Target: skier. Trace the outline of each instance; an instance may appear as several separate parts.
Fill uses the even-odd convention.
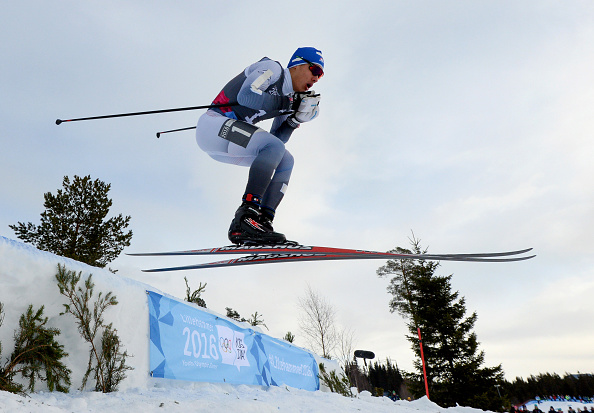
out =
[[[284,148],[293,131],[303,123],[313,120],[318,115],[320,98],[311,88],[324,75],[324,62],[321,51],[312,47],[303,47],[297,49],[290,59],[286,69],[281,64],[266,57],[248,67],[225,85],[212,104],[229,105],[210,109],[199,118],[196,131],[196,139],[200,148],[212,158],[220,162],[249,167],[248,180],[241,204],[237,210],[229,228],[228,235],[230,241],[237,244],[278,244],[286,242],[286,236],[274,230],[272,224],[276,210],[283,197],[288,185],[294,162],[293,156]],[[254,125],[259,121],[274,118],[270,133]]]

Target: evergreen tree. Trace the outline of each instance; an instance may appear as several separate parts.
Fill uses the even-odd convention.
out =
[[[255,313],[251,315],[250,319],[246,320],[249,324],[253,326],[257,326],[261,325],[265,327],[268,331],[268,328],[264,321],[264,319],[259,317],[262,317],[262,314],[258,314],[257,310]]]
[[[544,374],[532,375],[525,379],[518,377],[512,382],[507,382],[502,386],[504,392],[509,398],[511,403],[518,404],[533,399],[537,396],[545,397],[562,395],[564,398],[567,394],[571,397],[586,396],[594,394],[594,374],[566,374],[562,377],[555,373],[546,373]]]
[[[351,390],[351,384],[349,379],[345,373],[341,371],[340,376],[334,370],[327,372],[324,364],[319,362],[319,374],[318,376],[322,383],[327,386],[330,390],[332,392],[338,393],[346,397],[352,397],[354,396]]]
[[[118,390],[119,383],[126,378],[126,371],[134,369],[125,364],[128,356],[127,350],[122,352],[122,343],[116,331],[110,323],[105,328],[104,332],[101,338],[101,350],[99,364],[103,366],[102,372],[104,376],[97,382],[96,391],[113,392]],[[102,385],[98,385],[101,381]],[[97,373],[100,371],[97,368]]]
[[[399,394],[401,385],[403,384],[404,379],[397,365],[392,363],[388,358],[384,364],[377,361],[369,366],[368,374],[372,387],[377,388],[381,388],[391,393],[394,391]]]
[[[226,307],[226,316],[237,321],[241,322],[245,322],[253,326],[257,326],[262,325],[268,329],[263,319],[259,318],[263,315],[256,312],[252,314],[250,319],[246,319],[240,316],[238,312],[230,307]]]
[[[201,307],[206,308],[206,304],[205,300],[201,298],[201,294],[205,291],[207,284],[206,282],[203,286],[201,282],[198,289],[193,292],[192,293],[186,276],[184,278],[186,285],[186,297],[185,301],[196,304]]]
[[[504,380],[501,365],[494,367],[482,367],[484,360],[484,352],[479,350],[477,337],[473,330],[477,317],[476,312],[467,317],[464,298],[451,288],[451,276],[438,276],[434,274],[439,264],[431,261],[389,260],[386,264],[378,269],[377,273],[380,277],[392,275],[388,291],[393,296],[390,302],[390,312],[397,312],[406,319],[409,332],[407,336],[417,357],[414,363],[417,373],[411,375],[411,390],[417,394],[425,393],[417,329],[422,331],[424,353],[431,400],[443,406],[465,405],[484,409],[497,410],[501,409],[501,402],[494,385]],[[412,239],[413,251],[397,248],[390,252],[405,253],[426,253],[421,248],[418,240]]]
[[[49,318],[43,317],[44,305],[35,311],[31,304],[25,313],[20,316],[19,326],[14,335],[15,340],[14,349],[6,364],[0,367],[0,389],[16,393],[24,393],[25,387],[13,380],[17,374],[28,380],[27,390],[34,391],[37,380],[45,381],[50,391],[68,392],[70,384],[70,371],[61,360],[68,355],[64,350],[64,346],[58,343],[55,338],[61,333],[58,329],[45,327]],[[2,305],[0,302],[0,327],[3,321],[3,312]]]
[[[106,325],[103,318],[104,312],[110,307],[119,303],[111,291],[106,294],[100,292],[95,295],[95,285],[92,280],[92,275],[88,276],[80,287],[79,283],[83,273],[67,270],[63,265],[58,265],[58,271],[55,276],[60,293],[68,299],[68,304],[63,304],[64,311],[61,315],[70,314],[74,317],[78,330],[82,337],[90,346],[87,368],[83,378],[81,390],[85,387],[91,373],[96,381],[95,390],[106,393],[116,391],[119,383],[126,378],[126,371],[133,369],[125,364],[128,353],[122,350],[121,342],[112,324]],[[96,344],[100,337],[100,345]]]
[[[41,224],[38,226],[30,222],[26,224],[21,222],[16,225],[10,225],[19,239],[36,246],[40,249],[83,262],[94,266],[103,268],[120,254],[124,247],[129,246],[133,231],[123,232],[129,226],[130,216],[125,217],[121,215],[105,220],[113,201],[107,197],[111,185],[98,180],[92,181],[89,175],[82,178],[75,175],[72,183],[66,175],[63,180],[63,190],[58,190],[56,195],[49,192],[44,194],[44,204],[45,210],[41,215]]]
[[[226,315],[227,317],[235,320],[241,322],[246,322],[247,320],[245,318],[241,317],[239,313],[235,310],[234,310],[230,307],[226,307]]]

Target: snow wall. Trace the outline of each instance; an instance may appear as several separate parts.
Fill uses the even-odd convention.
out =
[[[4,305],[5,318],[0,330],[0,340],[3,349],[2,360],[10,356],[14,345],[14,334],[20,317],[30,304],[36,309],[44,305],[44,317],[48,318],[47,326],[58,328],[62,333],[56,338],[69,355],[64,362],[72,371],[72,389],[79,388],[87,365],[89,346],[78,333],[74,318],[70,314],[62,315],[66,298],[60,294],[55,278],[58,264],[83,275],[81,282],[91,273],[95,287],[95,294],[113,292],[119,303],[107,309],[103,316],[106,324],[112,323],[128,355],[126,364],[133,368],[119,387],[121,390],[167,384],[174,385],[180,380],[269,385],[285,385],[312,390],[327,390],[318,380],[318,363],[323,362],[329,371],[339,369],[338,364],[284,341],[265,335],[259,329],[170,296],[148,285],[108,271],[37,249],[32,246],[0,236],[0,300]],[[35,390],[44,390],[44,383],[38,382]],[[88,388],[94,388],[94,381],[89,380]]]

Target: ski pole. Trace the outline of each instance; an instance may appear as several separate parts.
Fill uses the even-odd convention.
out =
[[[159,139],[161,134],[174,132],[187,130],[194,129],[197,127],[195,126],[191,127],[188,127],[171,130],[164,131],[160,132],[157,132],[156,137],[157,135],[157,139],[158,137]]]
[[[102,119],[130,116],[151,114],[172,112],[202,109],[208,109],[213,108],[230,106],[234,106],[238,104],[237,102],[232,102],[224,104],[215,104],[189,107],[168,109],[148,111],[129,113],[125,113],[108,115],[88,117],[71,119],[65,120],[57,119],[55,123],[58,125],[65,122]]]

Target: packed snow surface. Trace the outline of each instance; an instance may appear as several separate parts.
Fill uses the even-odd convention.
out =
[[[91,392],[73,392],[69,394],[52,393],[34,394],[27,398],[0,391],[0,411],[41,413],[76,412],[140,412],[144,413],[203,412],[240,412],[244,413],[287,412],[319,412],[330,413],[363,412],[434,413],[446,410],[455,413],[469,413],[480,410],[461,407],[443,409],[425,398],[411,402],[405,401],[394,402],[387,398],[372,397],[369,392],[362,392],[358,398],[349,398],[333,393],[317,392],[279,387],[264,388],[256,386],[201,383],[185,388],[162,388],[136,389],[107,394]]]
[[[180,386],[171,386],[167,383],[162,386],[140,389],[131,389],[109,394],[75,391],[68,394],[56,393],[37,393],[24,397],[5,392],[0,392],[0,411],[13,413],[112,412],[142,413],[209,412],[219,412],[264,413],[269,412],[346,413],[350,412],[395,413],[481,413],[482,410],[466,407],[442,408],[425,397],[412,401],[393,401],[387,398],[372,397],[369,392],[363,392],[352,399],[337,394],[319,391],[313,392],[291,388],[202,383],[190,383]],[[558,402],[544,402],[538,407],[546,413],[550,406],[561,409],[566,413],[569,406],[578,409],[594,407],[594,404]],[[528,412],[533,411],[530,405]]]
[[[24,397],[5,392],[0,392],[0,411],[15,413],[110,412],[144,413],[207,412],[218,412],[265,413],[269,412],[338,413],[358,412],[387,413],[481,413],[482,410],[466,407],[442,408],[425,397],[412,401],[393,401],[387,398],[372,397],[369,392],[363,392],[354,398],[347,398],[335,393],[317,392],[281,387],[263,387],[255,386],[201,383],[197,383],[179,387],[164,386],[145,389],[131,389],[119,392],[106,394],[93,392],[72,392],[68,394],[54,393],[38,393]],[[590,404],[559,402],[544,402],[538,407],[546,413],[551,405],[566,412],[570,405],[576,410],[594,406]]]

